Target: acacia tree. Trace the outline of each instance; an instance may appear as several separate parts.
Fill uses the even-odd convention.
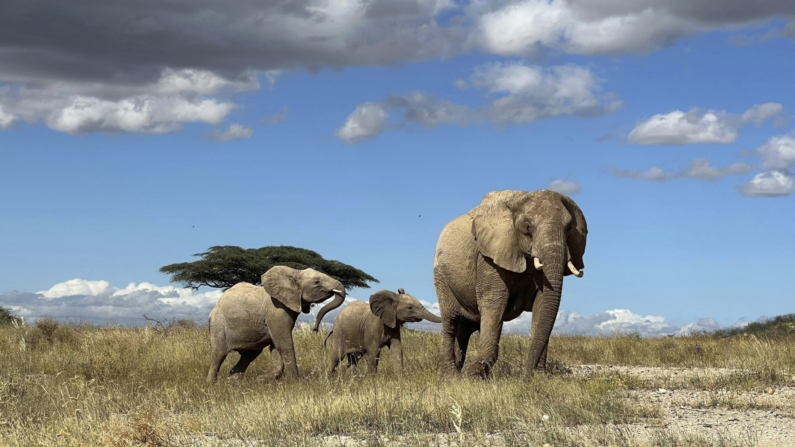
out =
[[[227,289],[240,282],[246,282],[257,285],[261,284],[261,275],[274,266],[280,265],[299,269],[312,268],[339,280],[346,288],[369,288],[368,282],[380,282],[375,278],[361,270],[335,260],[326,260],[318,253],[303,248],[288,246],[270,246],[248,250],[237,246],[212,246],[205,252],[193,255],[202,258],[196,261],[172,264],[161,267],[160,272],[171,275],[170,281],[183,284],[184,286],[195,290],[202,286]]]

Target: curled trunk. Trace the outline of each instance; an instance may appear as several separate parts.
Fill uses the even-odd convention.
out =
[[[320,324],[323,318],[329,311],[333,310],[342,305],[345,299],[345,293],[343,290],[342,293],[334,293],[334,299],[324,306],[319,312],[316,319],[313,329],[314,332],[317,332]]]

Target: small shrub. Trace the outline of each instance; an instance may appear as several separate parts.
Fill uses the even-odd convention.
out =
[[[0,307],[0,325],[17,325],[15,326],[21,325],[23,321],[21,317],[12,314],[10,309],[4,307]]]

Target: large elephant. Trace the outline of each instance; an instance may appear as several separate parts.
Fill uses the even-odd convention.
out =
[[[333,374],[339,363],[344,357],[358,359],[368,353],[368,367],[371,372],[376,372],[380,352],[383,347],[388,346],[393,359],[395,372],[401,375],[403,370],[403,354],[401,336],[401,326],[407,322],[418,322],[424,319],[434,323],[441,323],[440,319],[427,310],[417,299],[400,288],[397,294],[388,290],[381,290],[370,296],[369,304],[361,301],[356,301],[346,306],[340,313],[335,321],[332,331],[328,334],[324,343],[331,337],[333,342],[327,370],[328,375]]]
[[[311,304],[322,302],[334,295],[334,299],[325,306],[317,316],[316,326],[328,311],[340,306],[344,301],[346,293],[343,284],[327,275],[312,269],[297,270],[286,266],[275,266],[262,275],[262,288],[245,282],[235,285],[223,293],[208,317],[212,355],[207,381],[211,383],[216,382],[218,370],[230,351],[240,352],[240,361],[230,370],[230,375],[244,374],[248,366],[267,347],[271,352],[274,368],[272,377],[279,379],[285,371],[287,376],[293,378],[299,376],[292,334],[299,312],[309,313]]]
[[[563,277],[571,274],[582,278],[587,234],[587,225],[583,213],[571,198],[553,191],[543,190],[533,192],[502,190],[488,193],[478,206],[447,224],[443,229],[438,240],[434,262],[434,281],[442,318],[441,360],[443,369],[453,372],[460,371],[469,376],[488,376],[497,359],[503,322],[512,320],[525,311],[532,311],[531,338],[528,365],[529,370],[545,370],[548,341],[559,309]],[[470,337],[475,330],[480,330],[478,357],[465,364],[466,352]]]

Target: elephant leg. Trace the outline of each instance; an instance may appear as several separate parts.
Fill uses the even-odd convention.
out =
[[[332,348],[327,367],[327,375],[331,376],[334,373],[343,357],[342,349],[335,339]],[[350,359],[349,362],[350,365]]]
[[[438,301],[440,305],[442,325],[441,330],[440,367],[443,372],[453,374],[457,374],[459,370],[456,363],[456,335],[458,331],[459,317],[452,307],[456,306],[457,302],[455,297],[452,291],[436,272],[434,272],[434,283]]]
[[[292,333],[295,324],[295,320],[285,311],[281,311],[282,315],[277,315],[268,322],[269,327],[274,346],[274,351],[278,352],[280,359],[282,371],[275,374],[275,377],[281,377],[283,372],[284,376],[293,379],[298,379],[298,370],[293,338]]]
[[[469,342],[472,334],[478,329],[478,324],[462,317],[458,317],[458,322],[456,336],[456,346],[455,350],[456,362],[456,367],[459,371],[464,366],[465,360]]]
[[[239,377],[242,377],[252,361],[253,361],[262,353],[262,349],[257,350],[248,350],[240,352],[240,358],[236,365],[230,370],[229,375],[232,376],[239,375]]]
[[[367,360],[368,368],[370,373],[376,373],[377,371],[380,356],[381,348],[375,348],[373,349],[368,349],[368,356]]]
[[[271,364],[272,369],[270,373],[257,377],[259,379],[270,379],[275,380],[280,379],[284,370],[284,362],[282,361],[282,357],[277,348],[272,345],[267,347],[271,354]]]
[[[217,378],[218,371],[228,355],[227,351],[220,349],[213,349],[211,361],[206,381],[211,384],[216,382]]]

